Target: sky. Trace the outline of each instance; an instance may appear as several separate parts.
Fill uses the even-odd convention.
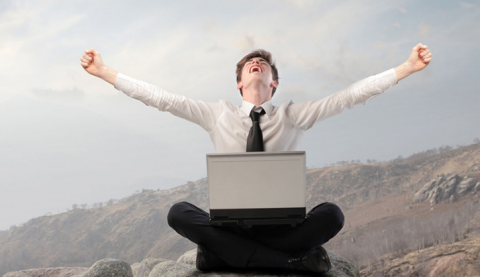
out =
[[[407,59],[412,48],[419,43],[427,45],[432,53],[432,61],[427,68],[403,80],[379,96],[333,117],[320,122],[307,132],[299,150],[306,150],[308,167],[321,167],[336,161],[366,159],[387,160],[444,145],[470,144],[480,133],[480,83],[478,73],[480,41],[480,1],[385,1],[377,0],[355,1],[193,1],[20,1],[0,0],[0,231],[23,223],[34,217],[64,212],[75,204],[91,204],[126,197],[143,189],[167,189],[206,177],[205,154],[215,152],[208,134],[199,126],[159,111],[125,95],[106,82],[88,74],[79,63],[84,50],[94,47],[100,54],[106,65],[121,73],[193,99],[214,102],[223,99],[240,106],[242,100],[235,83],[235,64],[250,51],[261,48],[271,52],[279,69],[280,83],[272,102],[275,106],[289,99],[296,103],[323,98],[357,81],[400,65]]]

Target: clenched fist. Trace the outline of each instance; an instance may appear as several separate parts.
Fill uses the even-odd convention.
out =
[[[410,65],[413,71],[414,73],[423,69],[430,63],[432,54],[429,50],[427,46],[420,43],[414,47],[413,48],[409,57],[406,63]]]
[[[409,57],[406,62],[395,68],[397,79],[399,81],[408,76],[423,69],[431,62],[432,58],[432,54],[429,50],[427,46],[420,43],[413,47]]]
[[[100,77],[101,73],[106,70],[106,67],[101,58],[100,54],[93,48],[87,50],[86,49],[84,54],[81,58],[81,64],[83,67],[88,73],[97,77]]]
[[[98,77],[108,82],[113,85],[115,83],[117,72],[109,68],[104,64],[100,55],[98,51],[97,52],[94,48],[90,48],[92,49],[85,50],[85,52],[81,58],[81,64],[84,69],[90,74],[94,76]]]

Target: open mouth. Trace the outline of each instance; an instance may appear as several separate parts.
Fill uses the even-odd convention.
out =
[[[258,73],[263,73],[263,69],[258,65],[256,65],[252,66],[249,70],[249,73],[260,72]]]

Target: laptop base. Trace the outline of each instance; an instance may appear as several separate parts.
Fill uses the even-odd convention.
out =
[[[303,218],[301,219],[232,219],[220,220],[210,219],[210,224],[214,226],[245,226],[250,227],[254,225],[291,225],[293,228],[300,224],[306,219]]]
[[[306,212],[306,207],[297,207],[295,208],[290,208],[246,209],[210,209],[210,224],[217,226],[241,226],[264,225],[288,225],[295,226],[301,223],[305,220]]]

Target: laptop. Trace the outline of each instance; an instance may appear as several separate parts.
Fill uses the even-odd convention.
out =
[[[210,209],[210,224],[218,226],[238,226],[245,225],[249,227],[253,225],[275,225],[288,224],[294,226],[303,222],[306,214],[306,156],[305,151],[288,151],[284,152],[258,152],[236,153],[219,153],[207,154],[207,167]]]

